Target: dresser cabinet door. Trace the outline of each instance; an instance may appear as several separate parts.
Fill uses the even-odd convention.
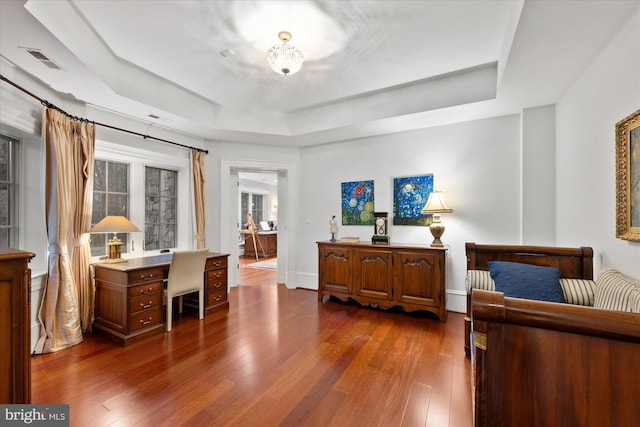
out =
[[[397,289],[398,293],[397,298],[399,302],[435,307],[442,307],[442,296],[441,292],[443,280],[444,258],[444,252],[433,251],[432,252],[403,250],[397,252],[395,266],[396,267]]]
[[[355,251],[354,261],[355,293],[359,296],[378,299],[389,300],[393,300],[393,253],[390,251],[386,251],[378,249],[359,249]]]
[[[350,247],[328,246],[322,246],[319,251],[319,286],[321,291],[335,292],[338,293],[351,294],[352,290],[351,278],[350,251]]]

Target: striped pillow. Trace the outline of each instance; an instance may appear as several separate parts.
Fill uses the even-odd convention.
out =
[[[595,282],[591,280],[581,279],[574,279],[560,278],[560,283],[567,303],[572,304],[588,306],[593,306],[594,300]],[[473,289],[479,289],[491,291],[495,291],[495,284],[488,271],[480,270],[468,270],[466,275],[465,286],[468,294]]]
[[[614,269],[603,269],[596,282],[595,296],[594,301],[594,307],[604,309],[628,312],[640,313],[640,281],[631,278]]]
[[[467,270],[467,273],[465,281],[465,285],[467,293],[471,293],[471,289],[479,289],[491,291],[495,291],[495,284],[491,276],[489,271],[479,270]]]
[[[596,284],[593,280],[560,278],[560,286],[561,286],[567,303],[572,304],[586,306],[594,306],[594,296]]]

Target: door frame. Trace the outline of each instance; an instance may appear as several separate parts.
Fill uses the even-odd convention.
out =
[[[277,249],[278,258],[277,282],[284,284],[289,288],[295,288],[295,246],[292,220],[297,217],[295,204],[290,202],[295,197],[296,187],[296,172],[294,163],[266,162],[254,161],[239,159],[221,158],[221,186],[223,193],[221,198],[222,202],[227,204],[227,208],[221,209],[221,220],[220,225],[221,247],[229,249],[229,260],[228,281],[229,287],[237,287],[239,258],[238,243],[238,209],[239,187],[238,172],[261,172],[278,173],[277,197],[278,211],[277,215],[278,233]]]

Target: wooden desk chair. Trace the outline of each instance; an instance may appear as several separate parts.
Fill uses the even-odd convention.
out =
[[[247,223],[249,228],[240,230],[241,234],[245,236],[244,238],[245,244],[248,235],[251,235],[252,237],[254,252],[256,256],[256,261],[260,260],[259,259],[259,254],[257,249],[257,245],[259,245],[262,251],[264,256],[266,257],[266,253],[259,238],[258,230],[252,217],[251,213],[247,213]]]
[[[165,292],[166,297],[166,331],[170,332],[172,328],[172,308],[173,298],[179,296],[179,313],[182,313],[183,295],[194,292],[198,292],[199,306],[199,319],[203,319],[204,315],[204,287],[203,283],[205,266],[208,253],[208,249],[201,249],[197,250],[175,251],[173,255],[169,270],[167,285]]]

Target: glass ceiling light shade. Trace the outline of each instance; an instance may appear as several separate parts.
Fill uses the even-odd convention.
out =
[[[277,35],[284,44],[274,46],[269,49],[266,56],[268,63],[275,72],[284,75],[294,74],[300,70],[304,61],[304,58],[301,50],[293,46],[287,44],[291,39],[292,37],[290,33],[286,31],[282,31]]]

